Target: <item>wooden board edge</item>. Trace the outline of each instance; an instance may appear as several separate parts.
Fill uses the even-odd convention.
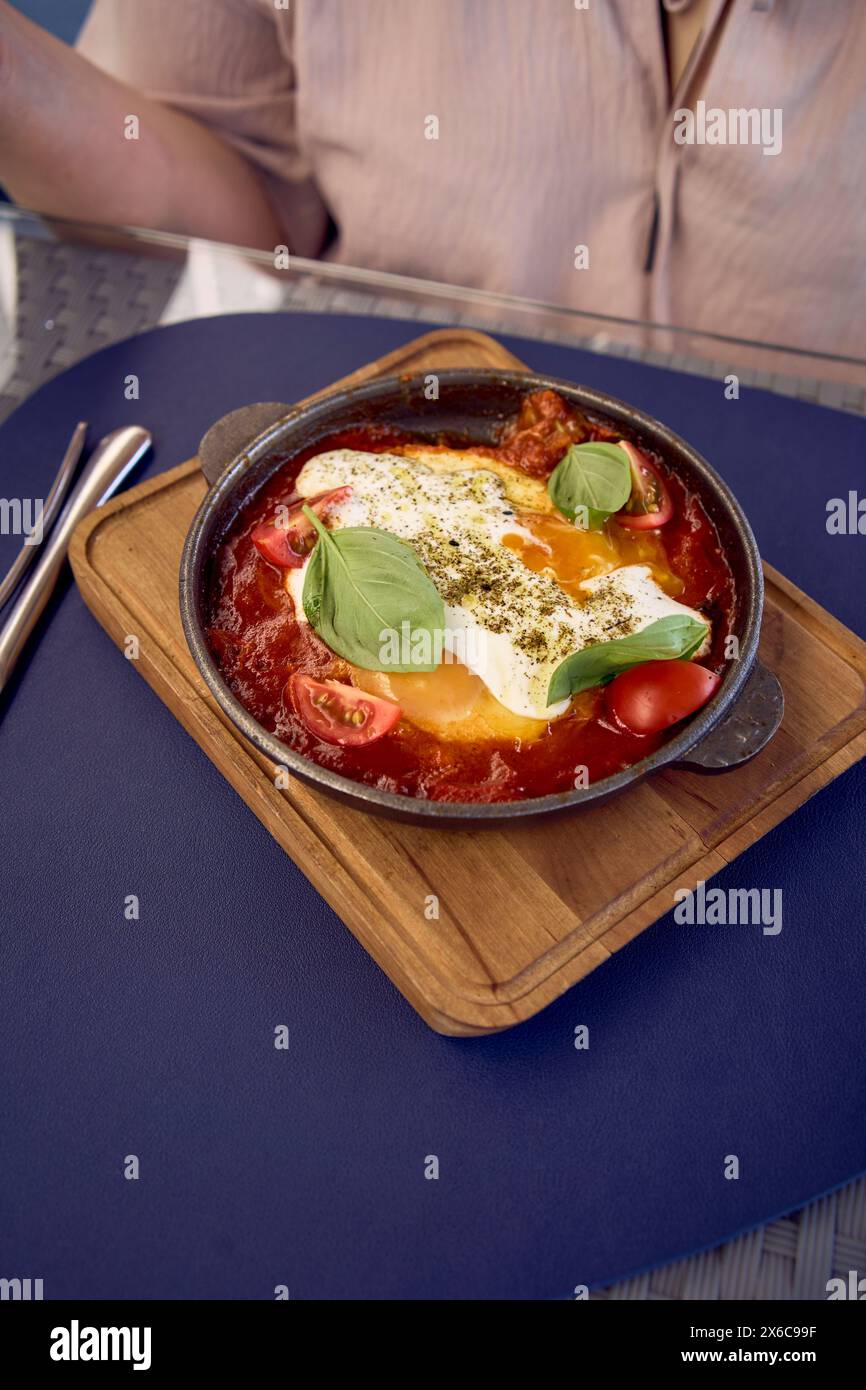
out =
[[[866,642],[803,590],[765,561],[763,567],[765,578],[782,597],[782,607],[823,643],[828,646],[859,675],[866,687]]]
[[[138,504],[149,496],[198,471],[198,462],[194,458],[157,474],[154,477],[121,492],[83,517],[73,531],[68,548],[68,556],[76,581],[81,585],[81,575],[86,574],[89,568],[89,547],[92,536],[105,522],[118,513]]]
[[[747,825],[734,828],[714,845],[715,852],[723,857],[726,863],[730,863],[753,844],[803,806],[813,797],[866,756],[866,730],[861,730],[847,743],[832,753],[815,767],[805,773],[802,778],[784,790],[766,807],[758,810]],[[748,836],[743,833],[747,829],[755,832]]]
[[[811,751],[797,768],[773,782],[769,788],[736,813],[722,819],[717,828],[700,835],[706,848],[722,852],[722,845],[730,845],[750,826],[763,825],[750,840],[743,840],[743,849],[756,841],[849,767],[866,755],[865,751],[859,751],[866,728],[866,705],[845,718],[826,735],[816,741]],[[663,769],[659,775],[663,778],[675,775],[675,769]],[[710,771],[698,775],[710,777],[727,775],[723,772]]]

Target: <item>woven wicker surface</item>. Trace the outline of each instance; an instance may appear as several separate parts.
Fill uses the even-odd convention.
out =
[[[699,1255],[672,1263],[590,1294],[591,1300],[714,1300],[737,1299],[827,1300],[827,1281],[838,1276],[846,1279],[852,1269],[866,1276],[866,1178],[861,1178],[795,1213]]]
[[[184,268],[169,261],[18,236],[15,245],[17,292],[14,334],[7,325],[5,343],[0,339],[0,421],[45,381],[88,354],[163,321]],[[780,1220],[710,1250],[591,1293],[595,1300],[827,1299],[827,1280],[856,1271],[866,1276],[866,1176]],[[475,319],[425,304],[402,304],[392,298],[301,282],[282,287],[276,307],[316,312],[376,314],[428,321],[475,323]],[[866,415],[866,391],[848,384],[804,379],[757,371],[739,371],[741,384],[757,386]],[[543,336],[721,379],[730,368],[724,362],[631,348],[595,339],[586,342],[551,333]],[[479,326],[497,330],[487,321]]]

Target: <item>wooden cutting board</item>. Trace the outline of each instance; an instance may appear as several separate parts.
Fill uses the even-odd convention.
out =
[[[866,752],[866,644],[770,567],[760,657],[782,682],[786,700],[784,723],[770,745],[749,764],[718,775],[668,769],[602,805],[539,824],[470,831],[407,826],[343,806],[297,781],[278,791],[272,766],[236,731],[211,698],[187,650],[177,600],[179,559],[187,528],[207,486],[193,460],[124,493],[83,521],[73,537],[70,560],[85,602],[120,647],[131,633],[141,641],[136,667],[284,849],[432,1028],[453,1035],[483,1034],[506,1028],[535,1014],[674,906],[674,892],[710,877]],[[463,329],[430,333],[355,373],[335,387],[395,373],[470,365],[523,366],[488,336]]]

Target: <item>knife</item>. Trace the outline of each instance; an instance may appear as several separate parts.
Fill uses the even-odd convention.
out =
[[[9,616],[0,630],[0,692],[4,688],[27,641],[54,588],[65,559],[72,532],[80,519],[111,496],[151,446],[152,435],[140,426],[128,426],[113,432],[102,439],[95,449],[59,518],[54,531],[44,545],[36,568],[9,611]]]

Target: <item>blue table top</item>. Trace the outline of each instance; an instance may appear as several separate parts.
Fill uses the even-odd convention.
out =
[[[46,1297],[272,1298],[278,1284],[298,1298],[558,1298],[712,1244],[799,1205],[866,1170],[866,1036],[862,1027],[866,952],[861,899],[866,765],[855,766],[720,874],[718,885],[782,889],[785,925],[774,938],[753,927],[676,927],[670,914],[530,1023],[484,1040],[443,1039],[423,1024],[101,630],[67,581],[0,708],[3,959],[0,1000],[3,1053],[0,1218],[5,1276],[44,1278]],[[144,477],[189,457],[212,419],[249,399],[298,399],[415,336],[424,327],[399,321],[310,315],[244,316],[177,325],[102,351],[38,391],[0,430],[0,489],[5,497],[44,497],[74,421],[89,418],[94,437],[133,420],[152,427],[157,445]],[[531,368],[603,388],[657,415],[705,452],[745,504],[764,556],[864,637],[864,537],[827,535],[826,500],[862,488],[866,421],[746,388],[728,402],[721,383],[532,341],[506,342]],[[11,563],[18,539],[0,535],[0,569]],[[141,399],[125,401],[124,379],[138,374]],[[590,1026],[589,1050],[574,1049],[576,1025]],[[139,897],[139,921],[123,916],[129,894]],[[126,1156],[138,1156],[139,1179],[124,1178]],[[289,1027],[289,1049],[274,1048],[277,1026]],[[730,1154],[739,1156],[739,1179],[723,1176]],[[439,1179],[425,1178],[430,1154],[439,1158]]]

